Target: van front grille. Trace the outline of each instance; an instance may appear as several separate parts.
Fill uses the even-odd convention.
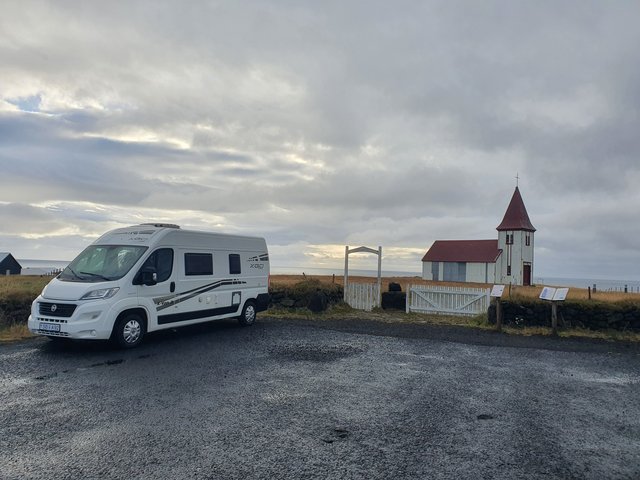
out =
[[[68,320],[65,319],[44,317],[37,317],[38,322],[56,323],[63,324],[67,324]]]
[[[39,330],[34,330],[34,332],[42,335],[60,337],[69,337],[70,335],[69,333],[65,332],[57,332],[45,330],[41,330],[37,329]]]
[[[78,305],[72,304],[58,303],[38,302],[39,306],[39,313],[42,315],[57,317],[62,317],[67,318],[72,316],[74,312]]]

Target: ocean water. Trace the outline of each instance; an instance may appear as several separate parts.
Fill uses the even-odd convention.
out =
[[[550,277],[534,277],[534,284],[539,285],[584,288],[596,286],[597,290],[604,291],[625,291],[625,287],[628,292],[640,292],[640,281],[636,280],[594,279],[596,278],[572,278]]]
[[[54,271],[57,271],[65,268],[71,261],[47,260],[21,259],[16,259],[22,267],[22,275],[47,275]]]
[[[598,290],[605,291],[624,291],[626,285],[628,292],[640,292],[640,281],[636,280],[619,280],[586,278],[534,277],[534,285],[543,285],[559,287],[565,287],[584,288],[596,286]],[[271,265],[271,274],[281,274],[300,275],[304,272],[307,275],[329,275],[344,276],[344,269],[318,268],[294,267],[279,267]],[[386,277],[422,277],[422,271],[395,271],[382,269],[382,275]],[[377,270],[364,270],[350,269],[348,274],[356,276],[377,277]]]
[[[585,288],[594,286],[601,291],[624,291],[626,286],[628,292],[640,292],[640,280],[635,280],[557,277],[550,277],[543,276],[534,278],[534,284],[539,285]],[[65,268],[70,261],[50,260],[17,259],[23,268],[22,275],[45,275],[57,270]],[[296,275],[330,275],[343,276],[345,271],[341,268],[326,268],[291,266],[279,266],[271,264],[271,274]],[[385,277],[421,277],[421,271],[409,271],[387,270],[383,269],[381,274]],[[355,276],[377,277],[377,270],[363,269],[350,269],[349,274]]]
[[[295,267],[289,266],[281,267],[272,265],[271,266],[271,274],[278,275],[302,275],[303,273],[306,275],[329,275],[344,276],[344,268],[327,268],[305,267]],[[422,273],[418,271],[398,271],[382,269],[381,273],[383,277],[421,277]],[[377,270],[350,269],[349,270],[349,275],[371,277],[377,277]]]

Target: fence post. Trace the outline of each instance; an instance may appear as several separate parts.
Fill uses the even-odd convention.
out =
[[[411,284],[407,284],[406,289],[406,313],[409,313],[410,311],[410,302],[411,288]]]
[[[382,252],[382,248],[380,245],[378,248],[378,273],[377,284],[378,288],[377,301],[377,307],[381,307],[381,288],[382,284],[381,277],[381,268]]]
[[[344,301],[348,303],[347,297],[348,281],[348,260],[349,248],[348,244],[345,248],[345,257],[344,278],[343,286],[344,290]]]
[[[502,330],[502,307],[501,300],[498,296],[498,298],[496,298],[496,330],[499,332],[503,331]]]
[[[557,302],[553,301],[552,302],[552,333],[553,335],[557,335]]]

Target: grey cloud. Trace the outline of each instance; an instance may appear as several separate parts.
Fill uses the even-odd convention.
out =
[[[5,235],[11,234],[16,235],[27,233],[44,234],[63,227],[65,223],[64,219],[57,217],[51,212],[45,209],[18,203],[9,203],[7,204],[0,204],[0,218],[2,218],[2,230]]]
[[[629,3],[613,6],[591,1],[513,3],[505,2],[301,2],[142,2],[128,4],[114,2],[78,7],[74,2],[49,5],[8,2],[0,22],[0,102],[39,96],[45,115],[0,111],[0,201],[23,205],[44,202],[92,202],[105,206],[106,214],[61,209],[55,214],[83,228],[93,229],[114,220],[110,208],[167,210],[197,224],[209,215],[219,215],[230,229],[264,231],[280,246],[376,239],[388,245],[426,247],[436,238],[491,238],[509,200],[516,172],[520,173],[523,196],[538,232],[539,270],[562,272],[572,268],[610,271],[613,264],[627,271],[619,251],[635,259],[634,228],[616,212],[615,204],[638,210],[635,180],[640,178],[637,131],[640,91],[638,5]],[[24,227],[37,231],[39,221],[57,223],[38,209],[24,209]],[[5,208],[0,219],[15,219]]]

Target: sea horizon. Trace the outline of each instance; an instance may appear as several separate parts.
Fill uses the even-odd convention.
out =
[[[612,290],[623,291],[626,285],[629,291],[640,291],[640,280],[632,280],[590,277],[574,277],[568,276],[558,277],[542,275],[534,277],[534,285],[540,285],[564,287],[584,288],[596,286],[601,290]],[[63,260],[17,259],[23,268],[22,275],[45,275],[66,267],[70,261]],[[343,268],[299,266],[279,266],[271,264],[271,274],[278,275],[329,275],[344,276]],[[399,270],[382,269],[382,277],[421,277],[422,271]],[[354,276],[377,277],[377,270],[353,268],[349,270],[349,274]]]

